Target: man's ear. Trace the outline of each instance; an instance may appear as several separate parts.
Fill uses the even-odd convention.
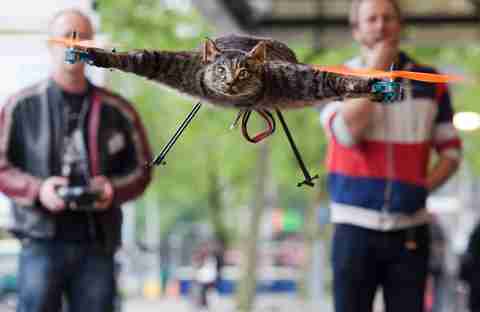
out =
[[[207,64],[214,61],[215,59],[221,52],[217,47],[214,42],[214,41],[209,38],[206,38],[206,40],[203,46],[202,57],[202,63]]]
[[[260,41],[248,54],[248,56],[255,60],[256,62],[260,63],[264,63],[266,60],[267,47],[267,43],[264,41]]]

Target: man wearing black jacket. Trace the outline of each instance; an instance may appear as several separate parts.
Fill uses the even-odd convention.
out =
[[[112,311],[115,292],[114,271],[114,253],[119,246],[122,215],[120,205],[141,195],[151,180],[151,172],[145,165],[151,155],[143,126],[134,108],[124,99],[89,82],[85,76],[83,64],[65,64],[64,59],[65,48],[51,43],[49,47],[53,67],[49,78],[10,97],[0,111],[0,190],[13,201],[14,225],[11,231],[23,241],[19,264],[19,298],[18,311],[25,312],[59,311],[62,295],[66,296],[71,311],[105,312]],[[50,23],[50,36],[69,38],[75,30],[80,39],[92,39],[93,27],[87,16],[76,10],[67,10],[58,13]],[[68,199],[60,194],[60,189],[72,190],[72,186],[93,195],[81,202],[74,198]]]

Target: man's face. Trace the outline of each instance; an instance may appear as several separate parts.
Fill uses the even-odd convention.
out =
[[[78,39],[83,40],[88,40],[93,38],[93,29],[91,23],[86,19],[78,14],[70,13],[66,13],[55,20],[51,26],[50,34],[52,37],[67,38],[71,38],[73,31],[76,31]],[[65,47],[57,43],[51,43],[49,48],[52,59],[52,63],[55,69],[73,74],[83,74],[84,67],[84,63],[69,64],[65,63]]]
[[[394,44],[398,44],[401,30],[401,24],[399,16],[392,3],[387,0],[366,0],[361,2],[358,9],[358,23],[353,30],[353,37],[362,45],[371,48],[380,41],[389,40]]]

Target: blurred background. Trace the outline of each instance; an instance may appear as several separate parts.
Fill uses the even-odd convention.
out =
[[[313,108],[285,113],[308,168],[321,177],[315,188],[299,188],[295,186],[302,176],[284,135],[275,135],[259,145],[246,143],[238,131],[228,129],[237,112],[207,106],[199,114],[169,155],[166,166],[156,169],[154,181],[143,198],[124,207],[124,244],[118,255],[119,311],[158,311],[162,305],[171,311],[194,311],[195,291],[195,256],[203,246],[218,256],[216,261],[222,277],[218,291],[211,293],[211,311],[229,311],[241,300],[252,301],[254,311],[288,311],[303,305],[317,311],[331,311],[331,282],[328,259],[331,230],[324,179],[325,170],[323,165],[326,143],[319,121],[319,112]],[[56,11],[73,6],[82,10],[94,19],[98,42],[118,43],[118,50],[141,49],[188,50],[197,48],[204,38],[236,33],[272,37],[286,43],[295,51],[301,62],[324,65],[340,64],[359,51],[350,39],[348,23],[349,0],[129,0],[52,0],[36,1],[16,0],[3,4],[0,14],[0,66],[2,73],[0,87],[0,104],[10,94],[48,75],[49,60],[46,48],[47,22]],[[440,260],[450,282],[444,308],[458,306],[463,300],[456,290],[456,275],[459,255],[464,251],[469,234],[479,215],[480,131],[479,84],[455,84],[451,88],[456,113],[455,122],[464,139],[465,159],[456,177],[429,198],[428,207],[435,215],[444,250]],[[403,36],[403,47],[421,62],[432,64],[444,72],[461,74],[476,80],[480,74],[480,2],[473,0],[403,0],[407,28]],[[193,102],[143,79],[126,74],[89,68],[89,75],[96,83],[108,86],[135,103],[146,125],[153,150],[157,153],[191,109]],[[6,231],[10,222],[8,199],[0,196],[0,280],[0,302],[10,307],[15,304],[15,267],[19,246]],[[258,119],[258,130],[263,126]]]

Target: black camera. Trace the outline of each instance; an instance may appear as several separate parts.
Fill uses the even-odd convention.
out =
[[[86,211],[95,209],[94,202],[98,200],[100,195],[99,192],[93,190],[87,186],[62,186],[57,188],[57,194],[63,199],[65,203],[67,208],[71,210]]]

